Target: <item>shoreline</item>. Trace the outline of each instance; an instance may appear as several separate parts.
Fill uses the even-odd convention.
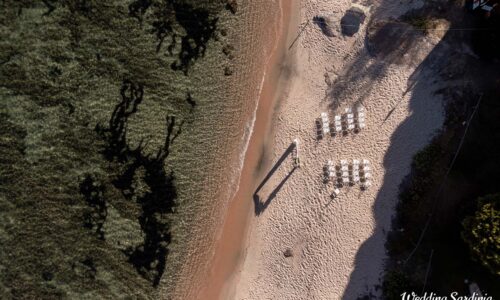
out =
[[[245,241],[249,228],[253,211],[252,206],[252,195],[259,176],[256,171],[267,149],[270,148],[269,141],[273,119],[278,98],[283,91],[286,84],[282,79],[281,65],[287,57],[287,45],[292,25],[292,17],[298,13],[297,5],[288,1],[280,0],[280,18],[279,27],[275,35],[275,44],[267,61],[263,75],[259,98],[253,116],[250,137],[242,155],[244,159],[236,191],[230,202],[225,216],[221,234],[216,244],[216,248],[210,268],[210,275],[198,293],[197,299],[226,299],[230,293],[229,287],[235,276],[239,267],[243,264],[246,245]]]

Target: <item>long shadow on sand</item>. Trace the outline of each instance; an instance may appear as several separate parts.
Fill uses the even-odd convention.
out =
[[[268,181],[273,175],[283,162],[289,155],[293,150],[296,144],[291,143],[282,155],[274,165],[263,180],[259,185],[255,191],[253,195],[254,207],[255,211],[255,215],[260,215],[268,206],[271,202],[276,196],[279,191],[289,178],[294,172],[296,168],[294,167],[282,180],[272,191],[264,202],[261,202],[260,196],[258,194]]]
[[[374,273],[381,272],[379,263],[374,263],[373,257],[383,257],[385,253],[386,230],[390,230],[391,222],[391,216],[396,205],[402,176],[406,175],[409,169],[412,158],[418,147],[427,144],[430,138],[429,133],[417,128],[428,128],[428,122],[433,120],[429,115],[430,104],[422,104],[422,100],[431,95],[436,91],[429,91],[431,80],[440,79],[434,74],[439,74],[454,62],[453,70],[446,70],[453,72],[464,67],[466,59],[461,51],[448,47],[447,40],[454,37],[448,32],[442,40],[415,70],[408,80],[407,87],[401,98],[411,89],[412,95],[409,101],[408,108],[411,112],[404,122],[403,121],[391,136],[390,145],[384,157],[383,166],[386,171],[382,181],[382,185],[376,197],[373,208],[375,224],[372,235],[361,246],[356,255],[354,269],[350,276],[349,282],[343,294],[343,299],[377,299],[374,284],[370,279]],[[412,48],[414,44],[412,40],[420,38],[407,27],[391,28],[384,25],[373,34],[368,47],[374,47],[369,50],[371,56],[379,58],[380,62],[375,63],[359,72],[359,68],[368,62],[368,58],[363,55],[352,64],[345,74],[343,79],[332,84],[326,98],[333,99],[347,99],[355,94],[349,89],[345,89],[346,85],[355,85],[357,80],[369,77],[371,82],[376,83],[376,79],[383,75],[389,66],[394,63],[405,63],[400,61],[404,54]],[[370,84],[362,88],[367,92],[353,99],[357,103],[361,103],[374,87]],[[386,119],[399,107],[393,107],[387,114]],[[331,106],[334,110],[339,104],[331,102]],[[381,118],[379,126],[383,126],[385,120]],[[397,35],[393,33],[398,31],[403,34]],[[392,47],[385,47],[388,42]],[[411,56],[406,59],[411,62]],[[428,76],[432,70],[433,76]],[[380,279],[384,273],[379,273]],[[386,5],[380,4],[381,9]]]

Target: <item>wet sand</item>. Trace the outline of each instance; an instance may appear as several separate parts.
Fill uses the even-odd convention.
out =
[[[280,26],[273,36],[269,36],[269,42],[274,43],[274,49],[266,65],[261,92],[255,117],[254,127],[245,156],[243,167],[237,192],[229,205],[221,236],[216,245],[215,255],[211,264],[210,274],[206,277],[207,281],[203,283],[202,288],[198,294],[198,299],[226,299],[231,292],[231,288],[235,273],[241,263],[244,256],[244,242],[248,229],[250,218],[253,213],[252,195],[257,184],[256,180],[258,177],[256,171],[269,144],[269,138],[276,101],[285,88],[286,81],[282,79],[283,66],[290,57],[287,52],[288,44],[291,39],[290,33],[294,32],[293,28],[296,22],[292,19],[297,17],[297,4],[286,0],[280,0]]]

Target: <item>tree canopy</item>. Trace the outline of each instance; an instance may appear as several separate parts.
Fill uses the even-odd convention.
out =
[[[500,193],[496,194],[490,194],[478,199],[478,205],[475,214],[466,218],[463,222],[464,229],[462,233],[463,238],[469,246],[474,259],[478,260],[494,274],[500,275]]]

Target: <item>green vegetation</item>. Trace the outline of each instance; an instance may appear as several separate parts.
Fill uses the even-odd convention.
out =
[[[87,298],[91,299],[156,298],[160,284],[173,283],[178,265],[168,265],[173,241],[172,227],[176,220],[176,210],[180,205],[179,194],[189,195],[189,191],[179,189],[180,174],[185,183],[190,168],[176,165],[182,155],[191,155],[197,148],[188,146],[198,129],[193,125],[198,108],[207,109],[204,81],[198,78],[222,78],[224,67],[210,68],[205,61],[222,55],[222,47],[229,43],[219,30],[220,19],[231,14],[225,7],[225,1],[118,0],[107,1],[89,0],[36,0],[0,1],[0,187],[0,299],[28,299]],[[168,284],[161,293],[168,292]]]
[[[386,273],[382,286],[385,299],[395,299],[401,290],[410,291],[408,285],[418,293],[425,287],[425,291],[445,295],[455,291],[462,295],[469,295],[468,286],[463,283],[466,279],[477,283],[482,291],[495,298],[499,296],[498,277],[500,251],[499,246],[498,188],[500,161],[500,125],[498,117],[500,113],[498,79],[500,75],[498,66],[493,63],[487,66],[477,59],[467,59],[451,50],[449,58],[441,56],[433,57],[432,52],[424,65],[432,66],[437,60],[442,67],[442,79],[451,78],[450,74],[460,74],[461,79],[470,83],[445,88],[438,91],[447,99],[445,127],[434,139],[430,145],[415,155],[412,166],[412,172],[402,185],[392,231],[388,235],[386,246],[390,258],[387,262]],[[448,31],[443,42],[452,47],[470,41],[471,46],[482,59],[489,59],[500,56],[496,42],[498,30],[484,30],[498,27],[500,18],[493,14],[487,19],[479,12],[464,16],[461,8],[442,3],[426,5],[418,11],[410,13],[402,19],[415,26],[425,29],[432,18],[447,18],[451,23],[451,27],[476,26],[480,30],[457,34]],[[450,165],[461,142],[467,124],[468,132],[451,170]],[[482,101],[471,123],[466,123],[478,102],[481,93]],[[457,61],[468,61],[459,68]]]
[[[439,159],[442,154],[441,148],[439,144],[435,143],[431,143],[425,148],[420,151],[414,156],[412,164],[414,170],[419,173],[427,175],[431,172],[433,167]]]
[[[427,218],[427,212],[419,209],[423,203],[430,204],[429,193],[429,187],[433,186],[433,182],[437,179],[439,168],[436,168],[442,156],[442,151],[441,147],[437,141],[434,141],[416,154],[413,159],[412,166],[413,173],[410,177],[406,188],[402,190],[399,196],[400,200],[399,204],[397,208],[399,218],[410,223],[417,223],[422,219]],[[405,236],[413,235],[417,236],[420,228],[408,226],[405,230]],[[410,239],[405,239],[407,243],[411,243]]]
[[[429,29],[431,29],[435,28],[435,25],[431,16],[422,11],[413,11],[403,16],[402,21],[407,23],[414,27],[416,29],[420,30],[425,34],[429,33]]]
[[[463,223],[464,229],[461,235],[468,245],[473,257],[479,261],[494,274],[500,275],[500,194],[491,194],[478,199],[478,205],[474,216],[470,216],[465,219]]]
[[[429,29],[430,29],[434,28],[434,23],[433,25],[432,19],[422,16],[415,15],[411,15],[404,18],[405,23],[406,22],[415,28],[422,31],[423,33],[427,34]]]
[[[382,288],[383,294],[386,300],[400,300],[401,296],[404,292],[415,291],[415,288],[410,279],[405,273],[397,270],[393,270],[386,273],[384,277]]]
[[[412,173],[407,181],[403,184],[393,229],[389,234],[386,246],[389,252],[390,258],[383,285],[384,294],[388,300],[400,291],[399,286],[410,284],[419,291],[423,286],[427,277],[426,290],[442,294],[457,291],[462,294],[467,294],[467,286],[463,283],[465,279],[473,280],[490,295],[498,295],[497,277],[473,259],[488,259],[489,264],[498,268],[498,243],[498,229],[487,232],[486,227],[479,224],[478,219],[487,219],[493,207],[497,210],[496,220],[498,224],[498,203],[483,206],[485,200],[481,200],[479,211],[475,213],[476,202],[470,200],[478,197],[478,193],[491,191],[493,194],[499,190],[496,181],[500,179],[496,171],[500,164],[496,153],[500,150],[500,141],[497,131],[500,125],[496,117],[500,109],[497,104],[498,94],[493,91],[484,97],[476,118],[470,126],[469,132],[453,168],[447,179],[443,182],[447,169],[460,141],[464,126],[450,123],[449,129],[438,135],[431,144],[416,154],[412,166]],[[428,221],[429,225],[417,249],[413,252]],[[477,96],[469,98],[471,103],[477,100]],[[474,215],[468,219],[463,223],[464,217]],[[468,244],[464,243],[462,236],[467,238]],[[435,254],[430,262],[430,252]],[[463,228],[462,223],[467,228],[462,235]],[[426,275],[429,264],[430,268],[428,276]]]

